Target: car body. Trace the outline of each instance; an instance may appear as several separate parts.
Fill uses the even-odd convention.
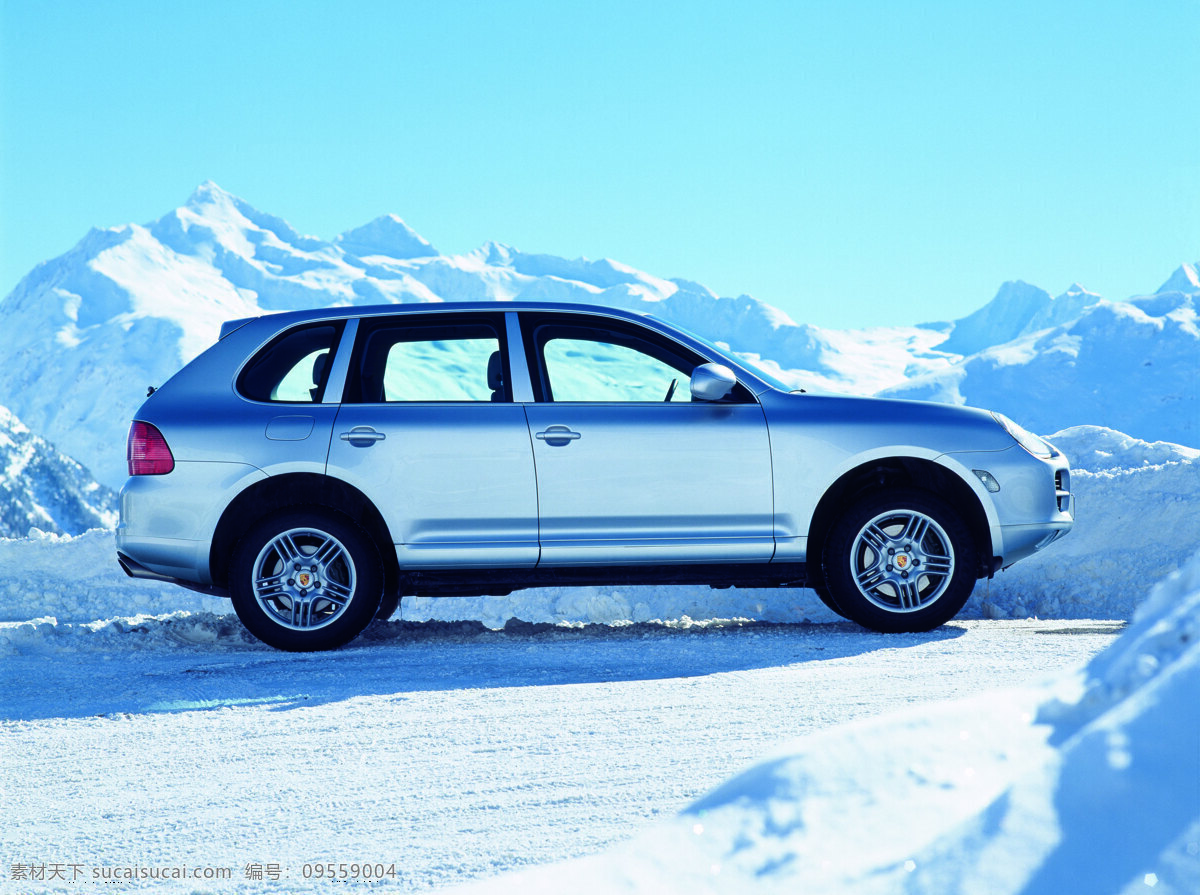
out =
[[[1041,549],[1068,531],[1073,521],[1069,463],[1057,450],[995,413],[950,405],[798,393],[724,349],[644,314],[580,305],[493,302],[340,308],[281,313],[225,324],[220,339],[147,398],[131,427],[128,448],[131,476],[121,492],[117,552],[127,573],[227,595],[253,634],[282,649],[324,649],[350,641],[376,616],[391,616],[401,595],[501,595],[522,587],[571,584],[702,583],[717,586],[811,586],[835,612],[880,631],[928,630],[956,615],[978,580]]]

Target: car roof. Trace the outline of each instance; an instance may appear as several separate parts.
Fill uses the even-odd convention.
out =
[[[420,302],[416,303],[334,306],[303,310],[292,310],[227,321],[222,325],[220,339],[252,321],[268,319],[281,328],[306,321],[331,320],[363,317],[420,314],[477,312],[503,313],[508,312],[526,312],[589,313],[643,322],[656,319],[647,313],[596,305],[558,302],[493,301],[467,302]]]

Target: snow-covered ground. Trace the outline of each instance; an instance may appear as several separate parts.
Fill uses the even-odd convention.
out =
[[[707,794],[679,814],[603,855],[491,881],[468,890],[477,893],[739,893],[812,892],[1053,895],[1064,893],[1196,893],[1200,888],[1200,661],[1200,553],[1155,589],[1128,630],[1081,672],[1038,687],[997,691],[834,727],[805,737]]]
[[[424,890],[599,851],[648,830],[785,742],[841,723],[1054,673],[1085,661],[1113,640],[1114,623],[979,621],[953,624],[926,635],[882,637],[848,625],[546,628],[493,632],[476,625],[391,622],[337,654],[283,654],[230,636],[218,645],[192,642],[186,623],[161,638],[130,625],[93,650],[67,645],[5,658],[6,685],[0,695],[0,853],[6,878],[14,865],[78,864],[89,884],[45,888],[59,891],[99,892],[90,875],[124,868],[229,867],[232,879],[117,886],[117,891],[316,892],[335,888],[303,876],[318,863],[368,862],[396,868],[396,891]],[[275,888],[245,878],[248,865],[278,864],[288,878]],[[40,891],[8,878],[0,891]],[[543,892],[575,891],[557,884]]]

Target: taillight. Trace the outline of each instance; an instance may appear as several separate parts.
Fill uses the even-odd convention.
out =
[[[134,421],[131,426],[127,442],[127,453],[129,476],[149,475],[161,475],[169,473],[174,469],[174,458],[164,437],[156,427],[146,422]]]

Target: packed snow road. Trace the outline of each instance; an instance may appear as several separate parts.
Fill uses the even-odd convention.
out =
[[[237,640],[216,645],[188,643],[186,617],[169,638],[132,628],[111,648],[47,650],[6,657],[3,693],[1,891],[96,890],[99,874],[156,868],[222,869],[227,879],[145,884],[151,891],[318,891],[330,886],[314,877],[328,864],[370,864],[387,871],[388,889],[406,891],[426,889],[598,851],[679,810],[730,776],[802,734],[916,704],[1032,682],[1082,664],[1113,641],[1121,624],[1101,621],[958,621],[928,634],[881,636],[847,624],[786,625],[719,623],[686,628],[644,624],[613,627],[510,626],[505,632],[441,622],[378,624],[352,648],[331,654],[289,655]],[[74,884],[13,881],[16,868],[64,865]]]

